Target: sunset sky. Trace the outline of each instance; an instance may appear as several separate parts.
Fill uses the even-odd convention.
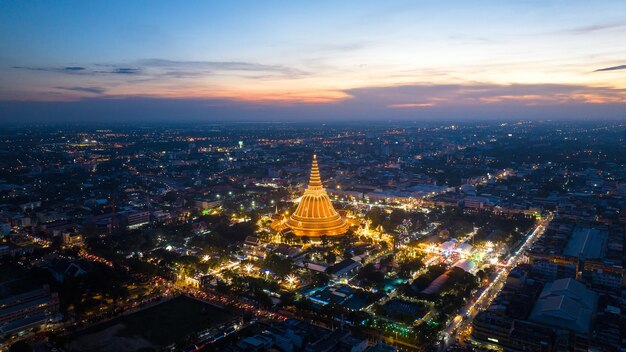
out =
[[[387,118],[533,118],[626,118],[626,1],[220,1],[107,1],[0,1],[0,113],[3,120],[86,120],[107,117],[114,119],[285,119],[344,118],[349,120]]]

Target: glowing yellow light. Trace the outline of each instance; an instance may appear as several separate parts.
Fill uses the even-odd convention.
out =
[[[291,228],[292,232],[297,236],[318,237],[322,235],[333,236],[344,234],[348,230],[349,226],[345,219],[341,217],[331,204],[330,199],[322,184],[321,180],[316,156],[314,154],[310,176],[309,184],[304,194],[299,201],[298,207],[292,216],[286,221],[286,225]]]
[[[298,281],[298,279],[295,275],[291,274],[290,274],[285,277],[286,285],[289,288],[294,288]]]
[[[244,266],[244,270],[249,274],[254,268],[253,264],[249,263],[248,263]]]

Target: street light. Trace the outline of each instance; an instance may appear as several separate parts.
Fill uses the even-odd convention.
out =
[[[244,268],[248,274],[250,274],[254,267],[253,264],[249,263],[247,263],[244,267]]]
[[[296,276],[292,274],[290,274],[285,278],[287,282],[289,287],[293,287],[298,280]]]

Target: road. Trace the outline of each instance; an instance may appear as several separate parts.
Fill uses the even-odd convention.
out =
[[[511,270],[517,266],[520,262],[525,253],[543,233],[547,224],[552,220],[552,214],[539,223],[527,236],[523,243],[510,257],[507,264],[500,266],[494,278],[486,288],[482,291],[477,292],[478,297],[473,297],[470,304],[466,305],[462,310],[463,314],[455,316],[443,332],[443,342],[439,349],[444,352],[453,341],[457,340],[462,343],[469,334],[474,317],[481,311],[489,307],[502,289]]]

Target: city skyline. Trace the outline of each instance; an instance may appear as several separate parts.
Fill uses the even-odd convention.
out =
[[[0,352],[148,352],[153,351],[220,352],[422,352],[619,351],[626,345],[626,2],[617,0],[397,1],[174,1],[168,0],[8,1],[0,4]]]
[[[625,4],[615,1],[591,2],[553,2],[410,3],[379,4],[370,2],[260,3],[249,2],[217,3],[187,3],[183,8],[174,2],[4,3],[0,6],[0,106],[4,122],[45,121],[96,121],[104,118],[121,121],[176,120],[328,120],[568,118],[579,119],[623,118],[626,96],[623,36],[626,32]]]
[[[623,121],[486,121],[482,123],[255,123],[136,124],[101,121],[101,125],[67,124],[14,126],[4,129],[0,166],[0,349],[12,351],[72,352],[201,351],[363,352],[400,351],[615,351],[625,344],[624,230],[626,225],[626,147]]]

